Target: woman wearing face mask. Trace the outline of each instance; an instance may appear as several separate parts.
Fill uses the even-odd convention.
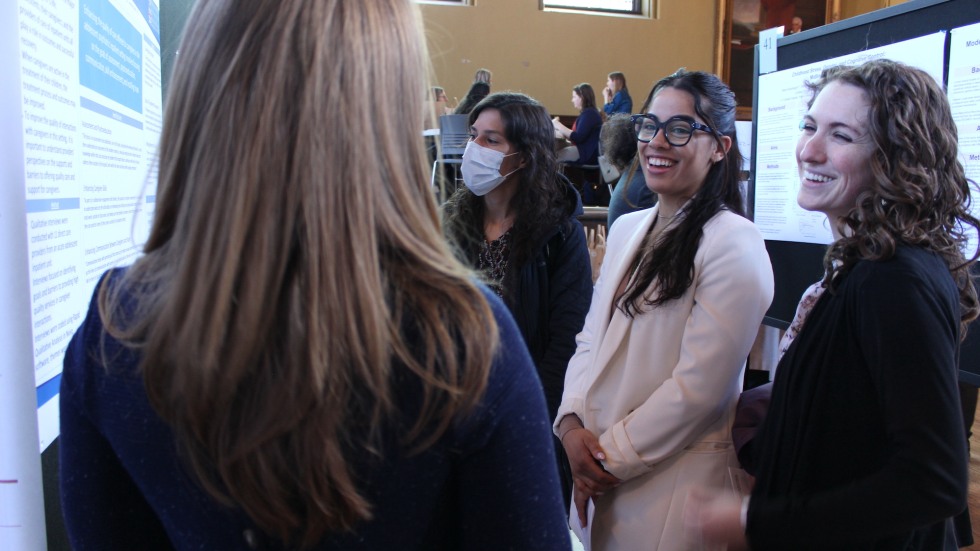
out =
[[[582,226],[576,217],[583,211],[577,192],[558,171],[554,150],[553,129],[546,109],[532,98],[519,93],[499,93],[488,96],[470,112],[471,139],[466,148],[461,169],[465,185],[454,194],[445,206],[444,227],[459,256],[478,270],[505,302],[514,316],[537,368],[543,386],[549,413],[554,417],[561,399],[566,366],[575,348],[574,336],[581,328],[588,306],[592,284],[590,259]],[[563,487],[569,480],[566,471],[563,475]],[[568,463],[558,459],[563,469]]]
[[[564,446],[573,472],[575,509],[570,520],[587,549],[616,550],[656,549],[660,551],[700,550],[699,546],[687,541],[680,520],[687,489],[698,484],[724,489],[729,476],[728,467],[736,464],[730,433],[731,417],[740,392],[744,363],[773,294],[773,277],[762,235],[744,216],[737,178],[741,160],[735,137],[735,100],[732,91],[713,74],[680,71],[657,82],[646,114],[632,116],[646,185],[660,196],[656,207],[623,215],[611,229],[604,260],[583,330],[576,340],[578,347],[569,364],[564,394],[554,428]]]

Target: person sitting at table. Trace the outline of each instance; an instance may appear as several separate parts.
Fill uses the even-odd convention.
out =
[[[632,107],[633,103],[627,87],[625,76],[622,72],[610,72],[607,78],[607,83],[602,92],[604,100],[604,111],[606,115],[612,115],[617,113],[632,114]]]
[[[567,163],[593,165],[597,164],[599,135],[602,124],[602,117],[596,107],[595,97],[593,89],[588,83],[582,83],[573,88],[571,100],[573,105],[580,113],[571,129],[561,123],[558,117],[554,117],[552,122],[556,133],[556,137],[567,139],[571,144],[558,151],[558,161]]]

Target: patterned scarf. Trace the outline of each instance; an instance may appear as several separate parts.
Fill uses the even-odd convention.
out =
[[[820,297],[825,290],[825,288],[821,280],[808,287],[804,293],[799,303],[793,320],[790,326],[784,334],[779,343],[779,356],[776,363],[781,359],[790,346],[793,341],[802,329],[807,318]]]

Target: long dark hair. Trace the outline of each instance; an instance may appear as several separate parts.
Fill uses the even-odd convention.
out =
[[[475,106],[489,94],[490,90],[490,86],[485,82],[479,81],[472,84],[467,94],[454,111],[454,114],[469,114]]]
[[[554,129],[547,109],[528,95],[511,92],[502,92],[489,95],[470,113],[469,122],[471,126],[485,109],[495,109],[500,113],[506,139],[511,143],[526,165],[515,174],[519,179],[516,192],[510,201],[510,208],[516,213],[507,274],[502,282],[505,300],[512,300],[509,291],[515,289],[520,268],[531,258],[544,235],[566,216],[565,188],[569,184],[559,175],[554,146]],[[445,230],[450,240],[473,265],[484,237],[484,200],[461,186],[445,205]]]
[[[974,250],[968,261],[962,253],[968,239],[968,232],[980,231],[980,222],[970,214],[970,184],[958,159],[957,129],[946,95],[933,78],[922,70],[889,60],[876,60],[857,66],[838,66],[824,70],[819,81],[808,85],[813,94],[809,105],[829,83],[839,81],[862,89],[870,105],[868,124],[875,148],[871,161],[873,181],[869,189],[859,195],[852,210],[844,217],[834,221],[842,237],[830,246],[824,260],[828,289],[834,289],[858,260],[880,260],[892,258],[899,243],[930,249],[944,259],[959,289],[961,308],[962,336],[966,334],[966,324],[978,316],[977,292],[968,270],[980,253]]]
[[[693,281],[694,260],[703,232],[703,226],[724,208],[744,217],[743,201],[739,188],[739,172],[742,161],[735,134],[736,101],[733,92],[715,75],[699,71],[689,72],[682,69],[658,82],[651,93],[651,98],[665,88],[674,88],[689,93],[692,97],[696,114],[709,126],[715,130],[714,139],[722,147],[721,135],[731,137],[731,145],[725,157],[711,166],[700,189],[682,210],[679,222],[667,229],[659,239],[646,243],[637,253],[638,275],[627,287],[619,301],[619,308],[632,318],[645,307],[657,307],[682,296]],[[651,285],[656,287],[656,292],[651,293]]]

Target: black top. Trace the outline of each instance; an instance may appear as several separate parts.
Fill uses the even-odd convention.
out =
[[[900,246],[892,260],[858,262],[833,294],[827,290],[817,302],[803,328],[778,365],[769,412],[753,445],[757,477],[748,509],[747,537],[754,551],[772,549],[941,550],[950,536],[948,519],[966,508],[967,455],[956,381],[960,313],[957,289],[942,259],[922,249]]]

